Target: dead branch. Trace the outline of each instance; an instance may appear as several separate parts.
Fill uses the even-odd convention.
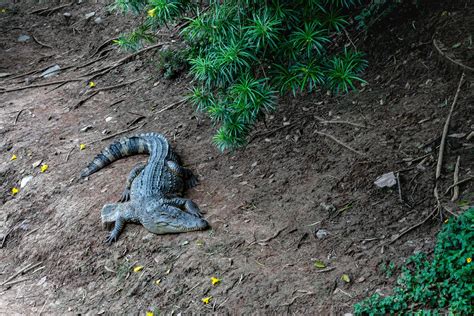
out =
[[[435,48],[441,56],[445,58],[456,65],[464,69],[469,71],[474,72],[474,68],[470,67],[465,65],[460,62],[453,59],[446,53],[442,51],[439,44],[440,42],[435,39],[433,39],[433,44]]]
[[[115,101],[111,104],[108,106],[111,107],[115,105],[124,101],[124,99],[120,99],[116,101]]]
[[[426,222],[435,214],[438,209],[437,207],[433,209],[433,210],[425,219],[418,223],[410,227],[402,232],[397,236],[390,241],[382,244],[379,246],[384,246],[388,244],[392,244],[393,243],[409,232],[422,225]]]
[[[456,183],[459,181],[459,170],[460,160],[460,156],[458,156],[457,159],[454,172],[453,178],[453,182]],[[459,186],[457,185],[456,184],[453,188],[453,194],[451,200],[453,202],[457,200],[459,196]]]
[[[94,73],[99,72],[87,80],[89,80],[89,81],[94,79],[105,74],[114,69],[127,62],[133,58],[149,50],[157,48],[164,46],[162,45],[170,44],[170,42],[162,42],[142,49],[134,53],[124,57],[113,64],[111,65],[106,66],[101,69],[94,71]]]
[[[38,84],[31,85],[20,87],[10,89],[6,89],[2,91],[0,91],[0,93],[6,93],[10,92],[23,90],[33,88],[43,87],[58,84],[63,84],[71,82],[83,81],[83,79],[79,78],[72,78],[74,79],[70,79],[64,80],[54,81]]]
[[[325,136],[329,138],[342,146],[359,155],[365,156],[365,154],[354,149],[348,145],[329,134],[315,130],[313,133],[315,133],[319,135]]]
[[[127,82],[111,86],[102,87],[102,88],[93,89],[86,91],[86,94],[90,92],[95,94],[101,91],[105,91],[110,90],[117,88],[134,83],[142,79],[136,79],[128,82]]]
[[[71,3],[62,5],[49,9],[43,10],[45,11],[38,12],[38,14],[43,15],[44,15],[48,16],[56,11],[60,10],[61,9],[72,5],[73,3],[72,1]]]
[[[437,166],[436,171],[435,180],[438,180],[441,174],[441,169],[443,160],[443,156],[446,142],[446,139],[449,128],[451,117],[454,110],[455,105],[457,101],[459,94],[464,78],[465,74],[463,72],[459,81],[459,82],[455,96],[448,115],[444,126],[440,145]]]
[[[183,99],[183,100],[178,101],[164,107],[157,111],[156,114],[159,114],[173,107],[181,104],[187,101],[185,100],[187,99]]]
[[[356,123],[351,122],[347,121],[339,120],[331,120],[329,121],[324,119],[324,118],[317,116],[315,116],[313,117],[320,121],[320,123],[325,124],[344,124],[351,125],[357,127],[363,128],[367,128],[367,126]]]

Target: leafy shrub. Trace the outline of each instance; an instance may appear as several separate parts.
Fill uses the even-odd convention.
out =
[[[385,297],[376,294],[354,306],[355,315],[383,315],[387,314],[436,315],[449,313],[449,315],[474,315],[474,265],[472,258],[474,251],[474,208],[471,208],[458,218],[449,221],[438,235],[433,257],[430,261],[425,254],[420,253],[409,258],[398,281],[393,295]]]
[[[214,139],[217,146],[222,150],[244,145],[248,135],[259,118],[276,107],[278,95],[290,92],[294,94],[313,92],[321,88],[344,93],[355,88],[356,82],[365,82],[359,76],[366,66],[362,53],[337,45],[338,38],[349,24],[348,14],[357,0],[272,0],[268,1],[246,0],[203,1],[177,0],[115,0],[115,8],[125,12],[142,13],[145,17],[141,26],[133,32],[119,38],[118,43],[125,48],[136,49],[152,38],[153,31],[157,28],[182,18],[186,19],[186,24],[181,29],[181,34],[189,47],[188,52],[191,73],[196,84],[188,98],[198,109],[207,113],[218,129]]]

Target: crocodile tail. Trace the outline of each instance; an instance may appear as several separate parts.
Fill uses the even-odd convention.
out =
[[[113,143],[104,149],[101,153],[96,156],[93,160],[81,173],[82,178],[86,177],[96,172],[104,167],[121,158],[137,154],[150,153],[149,143],[146,138],[145,135],[133,136],[134,137],[123,138]]]

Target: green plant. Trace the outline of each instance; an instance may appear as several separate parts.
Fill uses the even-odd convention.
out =
[[[474,208],[471,208],[458,218],[449,221],[438,235],[433,257],[431,261],[425,254],[420,253],[409,258],[406,265],[397,281],[398,286],[394,290],[394,295],[383,297],[376,294],[354,305],[354,311],[356,315],[383,315],[387,314],[432,315],[440,315],[449,313],[449,315],[474,315],[474,265],[472,258],[474,251]]]
[[[384,273],[386,278],[389,278],[393,276],[395,270],[395,266],[394,262],[389,262],[388,266],[385,261],[380,264],[380,270]]]
[[[159,72],[163,75],[165,79],[174,79],[182,73],[187,67],[186,55],[186,51],[180,50],[167,49],[159,52],[158,61],[156,65]]]
[[[319,89],[329,89],[335,92],[345,93],[356,87],[356,83],[365,81],[359,76],[367,65],[362,53],[351,50],[339,44],[342,32],[349,24],[349,15],[357,0],[272,0],[268,1],[246,0],[203,1],[167,0],[116,0],[115,8],[125,12],[143,13],[144,19],[140,29],[120,37],[117,42],[120,46],[131,49],[139,49],[155,29],[183,18],[187,21],[181,29],[181,34],[188,46],[187,55],[195,85],[188,99],[198,108],[210,116],[217,130],[213,140],[222,151],[244,145],[256,122],[267,113],[275,109],[279,95],[289,92],[293,94],[314,92]]]

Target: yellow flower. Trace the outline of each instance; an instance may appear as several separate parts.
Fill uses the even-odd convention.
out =
[[[96,86],[96,84],[92,81],[89,82],[89,87],[92,88]]]
[[[143,266],[135,266],[133,269],[134,272],[139,272],[143,270]]]
[[[19,194],[19,189],[15,187],[13,187],[11,191],[11,193],[14,197],[18,192]]]
[[[161,283],[161,279],[157,279],[155,282],[156,285],[159,285]]]
[[[151,9],[147,11],[148,16],[151,17],[155,17],[156,15],[156,8],[152,9]]]
[[[205,304],[209,304],[210,300],[211,302],[212,296],[210,296],[208,297],[202,298],[201,301]]]
[[[221,279],[215,277],[211,277],[211,281],[212,285],[215,285],[221,282]]]
[[[17,159],[17,156],[14,154],[13,154],[10,160],[12,161]]]
[[[470,257],[469,256],[466,260],[467,263],[471,263],[472,262],[472,258]]]
[[[154,316],[154,313],[151,311],[147,311],[146,314],[146,316]]]
[[[449,219],[446,219],[444,222],[446,225],[449,221]]]
[[[80,150],[84,150],[86,147],[86,145],[84,144],[80,144],[79,148],[80,146]]]
[[[49,166],[47,164],[43,164],[41,167],[41,172],[43,173],[48,170]]]

